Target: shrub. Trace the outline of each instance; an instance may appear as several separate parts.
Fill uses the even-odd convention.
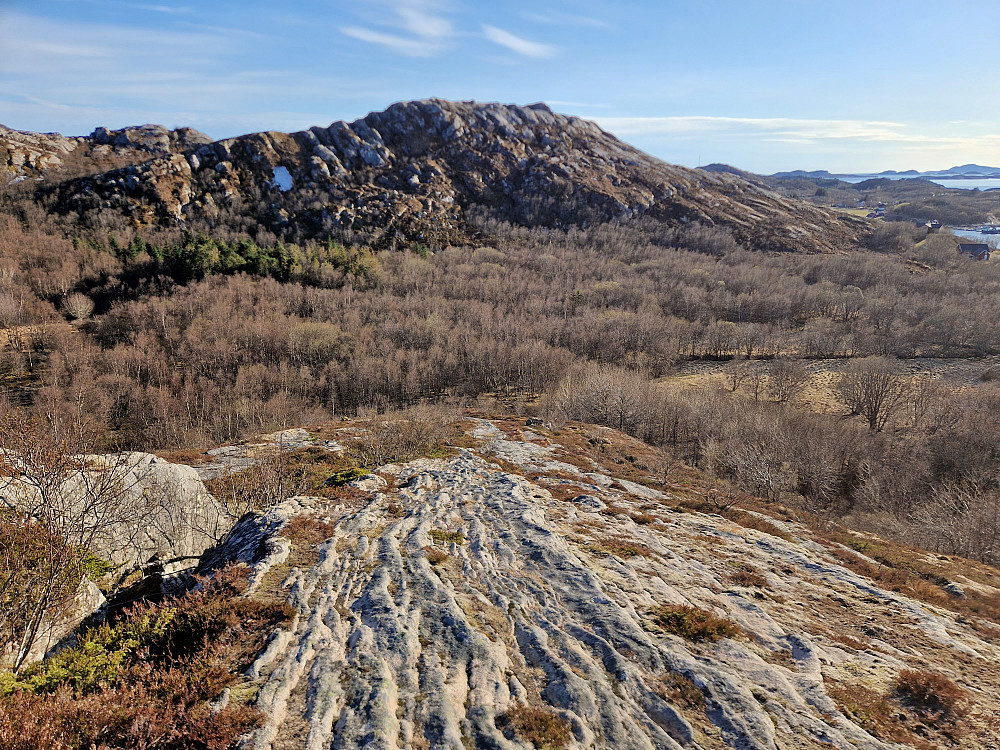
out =
[[[453,532],[436,529],[433,529],[428,532],[430,537],[434,539],[436,542],[448,544],[449,543],[464,544],[465,538],[461,532]]]
[[[441,550],[426,545],[423,549],[430,564],[435,566],[443,563],[449,559],[449,555]]]
[[[239,673],[263,645],[273,627],[293,614],[287,606],[250,600],[241,597],[246,585],[246,573],[229,567],[201,585],[201,589],[162,604],[140,604],[110,623],[82,632],[75,645],[19,674],[0,675],[0,746],[8,750],[48,747],[81,750],[92,748],[154,747],[166,750],[223,750],[259,723],[260,715],[245,706],[232,705],[214,712],[206,703],[235,681]]]
[[[452,423],[455,416],[445,410],[428,407],[417,407],[388,416],[382,416],[369,420],[365,424],[366,433],[350,442],[349,448],[363,466],[375,467],[388,463],[408,460],[434,452],[457,433]]]
[[[369,472],[363,469],[355,467],[333,473],[324,483],[325,486],[341,486],[346,484],[351,481],[367,476]]]
[[[766,577],[750,565],[744,564],[725,576],[726,580],[738,586],[764,588],[768,585]]]
[[[737,624],[727,619],[719,617],[709,612],[690,605],[665,605],[656,609],[653,614],[658,625],[667,631],[692,641],[715,641],[721,638],[732,638],[744,632]]]
[[[656,692],[669,703],[690,708],[704,708],[706,701],[704,694],[688,676],[675,672],[669,672],[657,680],[655,687]]]
[[[332,537],[336,529],[335,525],[320,520],[309,514],[299,514],[289,519],[283,528],[281,533],[294,542],[311,545],[319,544]]]
[[[531,743],[539,750],[558,750],[566,747],[572,738],[571,728],[568,721],[550,710],[540,707],[517,704],[508,709],[500,721],[504,726],[510,728],[515,734]]]
[[[965,713],[965,692],[946,677],[932,673],[913,670],[904,670],[898,674],[895,687],[903,701],[922,714],[925,718],[936,719],[943,718],[947,719],[959,717]]]

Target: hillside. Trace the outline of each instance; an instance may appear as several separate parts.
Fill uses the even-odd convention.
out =
[[[286,748],[700,748],[983,749],[996,747],[1000,647],[993,618],[1000,579],[995,570],[969,561],[905,548],[747,498],[735,502],[727,489],[676,463],[663,471],[658,452],[616,431],[573,422],[558,428],[531,420],[468,418],[451,425],[448,438],[415,459],[406,457],[316,496],[296,496],[244,518],[201,562],[205,573],[235,562],[251,566],[249,599],[261,608],[290,604],[290,620],[243,633],[242,639],[261,645],[214,699],[212,712],[252,709],[261,712],[242,746],[262,750]],[[336,455],[359,445],[399,451],[401,442],[373,440],[373,424],[351,420],[268,437],[316,454]],[[262,444],[214,450],[198,468],[204,477],[261,448]]]
[[[587,121],[554,113],[544,104],[521,106],[433,100],[399,103],[351,123],[340,122],[295,133],[263,132],[215,142],[190,129],[171,131],[151,125],[115,131],[100,129],[84,139],[0,130],[0,153],[12,178],[26,183],[13,202],[40,201],[48,212],[84,226],[178,225],[241,232],[267,231],[288,239],[319,238],[359,232],[382,240],[438,245],[460,242],[476,235],[471,219],[487,216],[525,225],[570,226],[645,215],[675,225],[694,223],[728,226],[741,243],[760,250],[826,252],[852,248],[867,231],[864,223],[776,194],[736,175],[698,171],[666,164],[626,144]]]
[[[450,458],[387,465],[354,485],[363,492],[347,500],[294,499],[237,528],[222,553],[254,563],[254,590],[284,596],[300,613],[247,672],[266,720],[250,747],[463,747],[523,747],[533,728],[510,720],[519,705],[539,706],[566,722],[568,748],[835,748],[991,747],[999,737],[979,722],[990,716],[1000,682],[994,663],[1000,654],[993,625],[891,590],[887,583],[855,572],[860,567],[890,571],[856,549],[878,556],[878,540],[843,534],[834,542],[789,518],[711,505],[712,492],[684,470],[659,480],[649,471],[655,452],[617,432],[573,423],[559,430],[512,420],[472,420],[459,440],[472,448]],[[906,669],[947,677],[969,692],[962,718],[939,713],[932,720],[891,686]],[[946,559],[913,551],[912,564],[938,569],[941,587],[977,589],[977,596],[996,596],[1000,578],[948,580],[959,568]],[[304,518],[318,518],[330,526],[313,545],[291,529]],[[703,612],[720,619],[700,631],[696,618]],[[355,430],[334,433],[348,445]]]

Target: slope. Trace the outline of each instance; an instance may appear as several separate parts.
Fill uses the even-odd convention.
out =
[[[730,227],[739,242],[760,250],[827,252],[852,248],[867,231],[866,224],[777,194],[736,175],[693,170],[666,164],[618,140],[591,122],[554,113],[544,104],[521,106],[432,100],[399,103],[349,124],[340,122],[295,133],[263,132],[206,144],[194,131],[158,131],[139,139],[139,130],[97,131],[87,139],[54,139],[52,149],[75,147],[74,154],[105,140],[125,151],[121,168],[67,179],[50,157],[8,157],[8,168],[16,179],[29,174],[26,165],[42,166],[40,187],[20,199],[41,201],[53,214],[76,217],[87,226],[144,225],[181,225],[215,230],[269,232],[294,240],[360,232],[388,243],[396,241],[434,245],[461,242],[477,236],[473,224],[488,216],[519,224],[563,227],[646,215],[673,225],[696,222]],[[140,163],[134,141],[150,142],[158,144]],[[5,130],[0,137],[9,152],[14,135],[22,141],[28,136]]]
[[[728,516],[692,511],[683,499],[698,494],[683,474],[652,488],[641,445],[615,432],[571,424],[557,431],[507,420],[471,420],[454,456],[384,466],[331,499],[297,497],[242,522],[205,565],[237,560],[253,565],[253,596],[286,598],[299,614],[279,632],[226,700],[249,701],[264,713],[264,723],[246,742],[252,748],[543,748],[865,748],[984,748],[997,746],[998,630],[979,618],[901,594],[854,570],[863,556],[796,523],[745,510]],[[952,591],[996,597],[997,577],[951,580]],[[606,461],[596,462],[574,446],[586,440],[599,446]],[[331,433],[348,443],[361,432],[350,424]],[[645,485],[621,477],[621,454],[632,478],[647,477]],[[930,698],[919,690],[928,683],[939,688]]]

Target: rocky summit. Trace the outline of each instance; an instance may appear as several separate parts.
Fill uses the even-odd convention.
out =
[[[360,232],[382,239],[434,245],[464,241],[476,235],[471,219],[496,218],[518,224],[562,227],[643,216],[674,224],[726,225],[743,245],[763,250],[827,252],[851,248],[868,229],[863,222],[778,195],[757,182],[729,173],[694,170],[666,164],[626,144],[587,120],[555,113],[545,104],[521,106],[430,99],[396,104],[351,123],[340,122],[295,133],[263,132],[212,142],[198,131],[145,126],[114,131],[100,128],[84,139],[0,129],[0,158],[12,181],[33,181],[23,200],[38,200],[51,212],[92,225],[174,225],[245,230],[249,223],[288,239],[321,238],[344,232]]]

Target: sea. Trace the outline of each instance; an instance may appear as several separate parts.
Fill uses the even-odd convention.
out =
[[[971,190],[976,189],[983,190],[1000,189],[1000,178],[987,178],[978,179],[930,178],[923,178],[945,187]],[[847,176],[837,178],[843,181],[854,184],[871,179],[885,178],[890,179],[912,179],[912,176],[895,177],[886,175],[871,175],[867,176]]]
[[[995,248],[1000,247],[1000,234],[983,234],[975,231],[963,230],[948,228],[952,233],[970,242],[988,244]]]

